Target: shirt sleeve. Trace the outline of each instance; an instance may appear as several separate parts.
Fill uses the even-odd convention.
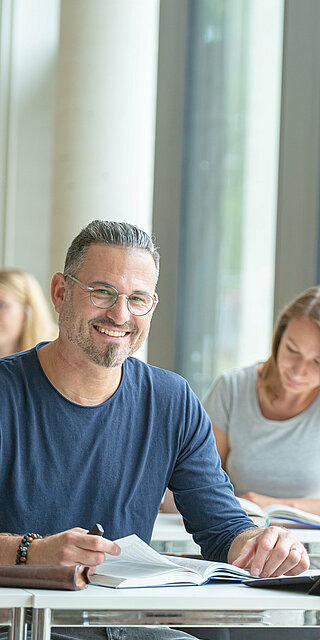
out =
[[[193,534],[194,540],[200,545],[204,558],[226,562],[230,546],[235,537],[240,533],[255,526],[242,509],[234,494],[232,485],[227,475],[222,468],[220,460],[216,447],[210,421],[200,402],[189,388],[187,392],[188,397],[185,404],[185,428],[177,461],[169,483],[169,488],[173,491],[176,504],[183,517],[186,530]]]
[[[225,373],[216,378],[203,399],[203,405],[210,418],[219,429],[225,433],[228,433],[229,429],[231,402],[231,386],[229,382],[229,374]]]

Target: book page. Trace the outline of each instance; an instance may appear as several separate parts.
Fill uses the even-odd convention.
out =
[[[312,524],[320,527],[320,516],[316,514],[310,513],[288,505],[276,504],[267,505],[263,511],[260,506],[244,498],[237,497],[238,500],[242,508],[246,511],[249,516],[257,516],[266,517],[267,515],[271,517],[278,518],[287,519],[291,521],[295,521],[299,524]],[[264,525],[263,522],[255,522],[260,526],[264,526],[269,523],[266,521]]]
[[[112,576],[129,579],[140,576],[149,577],[176,571],[177,569],[181,571],[181,565],[176,564],[167,557],[161,555],[150,547],[134,534],[115,541],[121,547],[121,554],[116,557],[105,553],[105,560],[101,565],[97,566],[96,574]],[[187,571],[192,571],[192,569],[187,569]]]
[[[125,559],[129,561],[134,560],[135,563],[152,563],[153,565],[159,564],[166,567],[175,566],[173,562],[169,558],[158,553],[136,535],[133,534],[114,541],[121,548],[121,552],[120,556],[110,556],[106,553],[106,560],[111,558],[115,561],[118,559]]]
[[[242,579],[250,577],[249,571],[242,569],[230,564],[221,562],[207,561],[200,559],[181,557],[175,557],[175,563],[186,569],[195,571],[205,579],[209,577],[240,578]]]
[[[274,517],[287,518],[291,520],[295,520],[299,522],[311,523],[320,526],[320,517],[319,515],[303,511],[303,510],[287,505],[277,504],[268,505],[265,509],[265,512]]]
[[[264,511],[260,506],[253,502],[244,498],[238,497],[237,498],[241,506],[247,513],[249,515],[265,516],[267,511],[267,509]]]
[[[229,564],[182,557],[172,557],[161,555],[135,535],[131,535],[115,541],[121,548],[120,556],[105,555],[105,561],[98,566],[92,582],[99,585],[99,576],[101,576],[101,584],[118,587],[151,586],[166,584],[200,584],[205,582],[210,578],[237,580],[250,577],[249,572]]]

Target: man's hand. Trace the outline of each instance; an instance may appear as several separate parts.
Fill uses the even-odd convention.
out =
[[[37,540],[33,541],[29,548],[28,555],[28,564],[58,565],[63,566],[80,564],[85,566],[94,567],[102,563],[105,558],[105,553],[117,556],[120,552],[120,548],[114,543],[98,535],[87,535],[89,531],[81,528],[73,528],[69,530]]]
[[[309,560],[308,555],[304,547],[290,531],[280,527],[270,526],[265,529],[251,529],[243,532],[234,539],[229,550],[228,557],[228,561],[236,566],[243,568],[249,568],[252,576],[269,577],[276,577],[283,574],[290,575],[296,575],[309,568]]]

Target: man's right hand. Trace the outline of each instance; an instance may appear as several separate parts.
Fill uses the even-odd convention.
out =
[[[82,564],[81,565],[93,567],[102,563],[105,558],[105,553],[117,556],[120,552],[120,548],[114,543],[100,536],[94,535],[87,535],[89,531],[81,528],[73,528],[66,531],[34,541],[30,546],[28,553],[28,562],[34,564],[57,565],[61,566]]]
[[[113,542],[97,535],[88,535],[88,530],[76,527],[60,533],[34,540],[29,546],[27,564],[36,564],[60,566],[73,566],[80,564],[85,566],[94,567],[102,563],[105,558],[105,553],[117,556],[120,552],[120,548]],[[0,537],[4,546],[6,540],[10,545],[10,549],[14,543],[17,550],[22,537]]]

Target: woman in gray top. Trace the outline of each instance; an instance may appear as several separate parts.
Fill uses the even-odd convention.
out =
[[[218,449],[223,465],[235,487],[236,494],[253,501],[263,508],[271,503],[280,502],[320,515],[320,394],[320,287],[312,287],[298,296],[281,313],[274,330],[271,356],[266,362],[240,369],[229,370],[221,375],[213,384],[204,400],[204,405],[212,421]]]
[[[266,362],[227,371],[216,379],[203,401],[204,406],[211,419],[222,464],[234,485],[236,495],[249,499],[263,508],[275,502],[289,505],[320,515],[320,285],[306,290],[290,303],[281,313],[274,329],[271,354]],[[271,640],[275,638],[304,640],[319,639],[319,630],[315,629],[231,629],[225,633],[233,640]],[[312,566],[319,566],[317,557]],[[210,636],[208,632],[203,638],[209,640]]]

